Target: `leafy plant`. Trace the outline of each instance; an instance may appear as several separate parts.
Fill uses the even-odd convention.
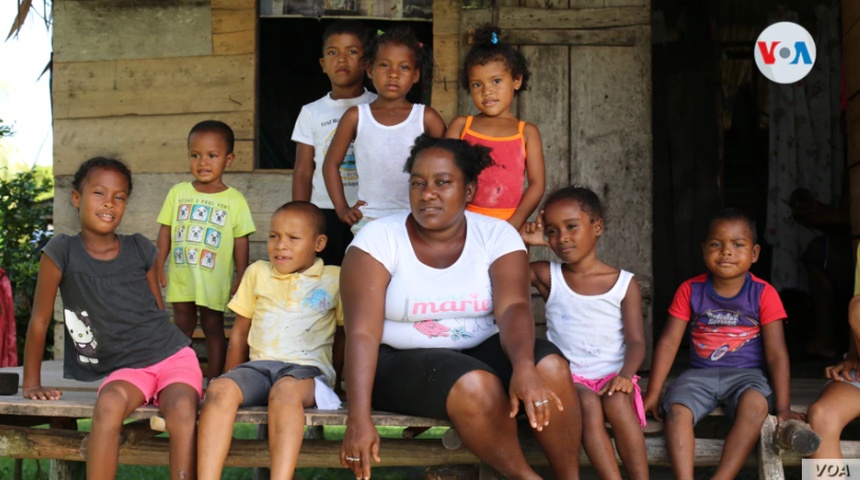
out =
[[[38,248],[47,239],[49,222],[52,206],[44,199],[50,196],[53,189],[51,177],[35,169],[8,176],[0,176],[0,217],[0,266],[5,269],[10,280],[15,298],[15,317],[17,329],[19,350],[19,364],[23,353],[23,343],[31,311],[32,297],[35,287],[39,264]],[[50,351],[53,339],[49,335],[46,353]]]

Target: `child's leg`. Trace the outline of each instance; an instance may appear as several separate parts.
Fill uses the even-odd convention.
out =
[[[693,480],[695,453],[694,418],[693,412],[687,406],[675,403],[670,406],[664,418],[667,447],[675,478],[679,480]]]
[[[197,306],[192,302],[174,302],[172,305],[174,321],[175,324],[187,337],[192,338],[193,332],[197,325]]]
[[[220,378],[211,382],[206,392],[201,408],[199,422],[198,449],[198,478],[202,480],[215,480],[221,478],[223,466],[227,456],[232,439],[233,427],[237,410],[243,401],[243,395],[237,383],[229,378]]]
[[[628,394],[617,391],[612,396],[602,395],[602,406],[606,416],[612,427],[617,449],[630,479],[648,479],[649,475],[644,436],[639,420],[633,406],[633,394]]]
[[[546,455],[557,479],[579,479],[579,454],[582,436],[580,401],[572,381],[568,363],[561,354],[549,354],[540,358],[542,350],[552,345],[547,342],[536,343],[535,355],[538,359],[537,371],[546,386],[558,396],[562,403],[564,410],[559,412],[552,401],[547,405],[551,407],[551,421],[542,431],[533,430],[536,440]]]
[[[86,455],[88,480],[105,479],[115,479],[118,461],[120,433],[124,420],[138,407],[142,405],[146,400],[144,393],[137,387],[127,381],[117,380],[104,385],[99,392],[94,409],[91,432],[89,438]]]
[[[748,388],[740,395],[733,425],[726,438],[719,465],[712,479],[725,479],[730,480],[735,478],[742,467],[745,460],[753,450],[760,437],[761,428],[768,413],[768,401],[762,393],[752,388]]]
[[[207,349],[208,367],[207,378],[213,378],[219,376],[223,371],[226,355],[226,340],[224,332],[224,314],[225,313],[200,306],[200,318],[201,324],[205,337]]]
[[[285,376],[276,381],[272,388],[269,396],[268,411],[269,445],[271,457],[271,478],[275,480],[292,478],[295,470],[304,432],[304,408],[314,406],[314,395],[315,381],[311,378],[299,380],[289,376]]]
[[[860,388],[851,383],[839,382],[834,381],[828,384],[819,397],[810,407],[808,411],[808,420],[813,430],[821,436],[821,443],[819,448],[812,458],[842,458],[840,443],[840,438],[843,428],[856,417],[860,416]]]
[[[160,411],[164,417],[169,435],[169,445],[170,451],[169,462],[170,478],[176,480],[193,480],[196,476],[196,426],[199,397],[197,390],[191,386],[183,383],[173,383],[162,389],[158,397],[158,402]]]
[[[615,460],[615,451],[605,427],[605,422],[601,398],[592,390],[582,385],[575,384],[576,391],[580,399],[582,415],[582,439],[583,447],[598,475],[602,479],[621,478],[620,470]]]

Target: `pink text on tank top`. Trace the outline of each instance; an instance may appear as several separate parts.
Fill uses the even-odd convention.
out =
[[[433,301],[415,302],[412,306],[412,315],[424,315],[429,313],[458,312],[488,312],[491,308],[491,299],[487,298],[483,299],[473,298],[474,299],[451,300],[447,300],[439,302]]]

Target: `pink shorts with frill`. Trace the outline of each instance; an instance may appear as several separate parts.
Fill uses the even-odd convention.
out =
[[[644,428],[647,424],[640,386],[638,384],[639,376],[634,374],[632,381],[634,388],[632,397],[634,410],[638,418],[640,426]],[[613,378],[618,374],[614,373],[599,379],[588,379],[572,373],[572,378],[575,384],[580,384],[597,393]]]

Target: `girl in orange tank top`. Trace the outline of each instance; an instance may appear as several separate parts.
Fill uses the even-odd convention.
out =
[[[540,133],[535,125],[519,120],[513,113],[511,107],[514,97],[527,87],[529,73],[524,56],[508,44],[499,40],[500,30],[491,26],[484,26],[476,30],[473,44],[465,59],[461,83],[469,91],[480,114],[473,116],[459,116],[453,120],[446,133],[446,137],[463,139],[472,144],[480,144],[491,148],[494,164],[482,171],[478,179],[478,188],[469,210],[508,221],[516,228],[520,228],[541,201],[545,186],[545,170]]]

